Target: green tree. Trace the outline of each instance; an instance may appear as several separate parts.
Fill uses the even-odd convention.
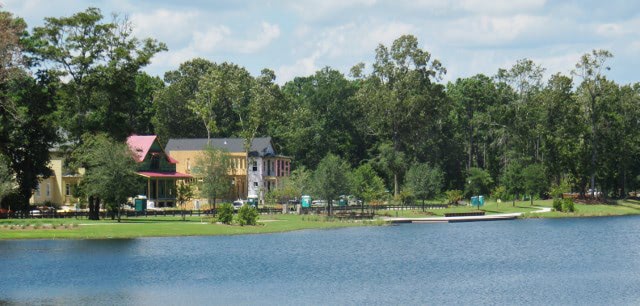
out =
[[[86,171],[81,182],[81,187],[84,194],[93,198],[90,204],[95,206],[91,208],[94,215],[89,218],[98,219],[98,210],[96,198],[100,199],[112,213],[112,218],[117,217],[119,223],[121,219],[121,211],[128,198],[134,196],[143,187],[143,182],[136,172],[136,163],[132,152],[126,144],[115,140],[104,134],[94,135],[87,134],[83,139],[83,143],[74,153],[76,160],[85,167]]]
[[[155,93],[164,87],[163,81],[158,77],[153,77],[143,72],[138,72],[135,77],[135,93],[134,97],[135,101],[132,105],[127,121],[131,122],[133,133],[140,135],[147,135],[154,134],[154,127],[152,123],[152,119],[154,115]]]
[[[467,197],[478,195],[488,195],[490,188],[493,183],[493,180],[490,175],[486,170],[478,168],[471,168],[467,177],[467,183],[465,189],[465,193]]]
[[[573,92],[573,83],[571,78],[558,74],[551,77],[540,95],[540,99],[544,109],[543,120],[542,124],[544,128],[543,139],[544,145],[542,149],[544,157],[544,164],[550,175],[554,180],[556,184],[559,184],[565,174],[569,174],[575,177],[580,177],[578,166],[581,159],[581,148],[582,138],[586,131],[585,121],[581,118],[582,112]]]
[[[284,85],[283,90],[288,118],[281,129],[272,129],[276,134],[276,138],[282,138],[284,143],[284,153],[293,156],[294,160],[310,168],[315,168],[321,159],[329,153],[342,155],[350,164],[358,164],[366,149],[359,124],[362,118],[362,112],[360,106],[352,99],[357,88],[337,70],[326,67],[319,70],[313,75],[305,77],[297,77]],[[271,112],[270,118],[279,116]]]
[[[180,206],[182,207],[182,212],[183,222],[186,218],[184,209],[184,205],[191,200],[194,196],[194,189],[192,184],[184,182],[180,182],[177,186],[176,191],[176,203]]]
[[[221,197],[225,196],[231,191],[231,178],[229,174],[231,164],[227,152],[208,146],[196,160],[193,170],[193,174],[198,181],[198,185],[201,196],[205,196],[214,210],[216,207],[216,200]]]
[[[57,140],[52,114],[55,109],[53,98],[56,87],[45,74],[40,74],[38,79],[33,79],[24,72],[15,74],[9,81],[2,85],[0,92],[2,103],[0,110],[0,152],[8,158],[18,186],[16,207],[27,213],[29,207],[28,203],[33,191],[38,185],[39,179],[49,177],[52,173],[49,167],[49,151]]]
[[[351,193],[358,199],[362,199],[361,208],[364,213],[364,205],[370,201],[379,199],[383,197],[385,193],[385,189],[383,180],[378,175],[369,163],[365,163],[354,170],[351,176]]]
[[[398,196],[400,177],[406,169],[407,165],[407,159],[405,153],[394,149],[392,144],[388,142],[382,142],[378,147],[378,151],[379,153],[375,160],[379,168],[389,177],[394,188],[394,196]]]
[[[588,139],[585,139],[590,149],[590,165],[589,169],[590,175],[590,185],[593,197],[596,188],[595,183],[598,157],[597,153],[600,145],[598,140],[601,128],[598,123],[602,115],[599,110],[603,105],[604,83],[606,79],[603,72],[611,69],[605,65],[606,61],[613,56],[608,50],[594,50],[590,53],[584,54],[576,65],[576,69],[572,73],[583,80],[578,90],[579,100],[584,106],[587,116],[587,120],[589,127]]]
[[[525,192],[524,180],[522,170],[523,172],[523,166],[519,160],[513,160],[505,167],[504,172],[501,178],[501,182],[505,187],[508,193],[513,194],[513,200],[512,205],[515,206],[515,202],[521,193]]]
[[[332,154],[329,154],[321,160],[313,174],[313,181],[315,193],[322,199],[326,200],[328,204],[327,208],[329,217],[332,213],[332,208],[333,200],[337,198],[341,195],[346,194],[349,190],[349,185],[348,174],[350,170],[348,164],[337,156]]]
[[[364,113],[363,129],[365,134],[380,140],[380,143],[389,143],[397,157],[402,153],[409,156],[420,154],[427,156],[438,156],[434,152],[443,128],[441,119],[448,113],[447,107],[439,107],[445,102],[444,86],[435,83],[446,71],[440,62],[432,58],[430,53],[419,48],[416,37],[409,35],[403,35],[394,41],[389,48],[380,44],[376,49],[376,56],[371,76],[362,76],[361,85],[356,95],[356,99]],[[393,174],[394,196],[399,194],[399,185],[402,180],[403,171],[397,167],[393,167]],[[361,65],[357,70],[363,71]]]
[[[413,194],[419,199],[422,199],[423,206],[425,199],[432,199],[441,193],[443,185],[443,173],[438,166],[433,167],[426,163],[420,163],[411,166],[405,177],[405,188],[412,190]]]
[[[242,127],[248,124],[246,121],[247,107],[250,101],[250,90],[252,86],[253,79],[245,68],[226,62],[219,65],[214,64],[199,80],[198,89],[193,100],[188,100],[188,107],[197,115],[207,132],[207,138],[210,139],[212,134],[216,134],[227,137],[239,131],[239,127]]]
[[[548,190],[549,186],[546,175],[545,170],[543,166],[539,164],[531,164],[523,169],[522,174],[524,191],[530,195],[530,202],[533,206],[533,197],[538,196],[542,193]]]
[[[277,191],[276,195],[289,199],[294,198],[300,200],[302,195],[307,194],[312,191],[312,172],[308,170],[305,166],[301,166],[296,169],[292,171],[289,177],[283,178],[282,183],[280,187],[276,189]]]
[[[8,164],[8,159],[1,155],[0,156],[0,202],[2,202],[3,198],[9,194],[13,191],[15,187],[15,183],[13,178],[13,174]]]
[[[492,198],[498,200],[502,201],[504,199],[506,200],[508,196],[508,194],[505,186],[499,185],[501,186],[497,186],[492,190],[491,195]]]
[[[447,87],[447,92],[456,104],[456,112],[464,115],[458,123],[463,124],[466,131],[467,144],[467,171],[474,166],[480,166],[479,161],[482,161],[482,167],[486,167],[486,161],[483,155],[479,154],[481,151],[476,139],[480,138],[486,148],[488,140],[488,132],[479,133],[478,129],[483,127],[487,128],[490,120],[487,116],[488,108],[496,103],[498,94],[493,80],[484,75],[480,74],[469,78],[461,79],[457,79],[455,83],[450,83]],[[474,159],[477,162],[473,164]]]
[[[132,36],[132,27],[128,20],[116,17],[110,22],[103,22],[103,16],[98,8],[88,8],[69,17],[53,18],[45,18],[44,26],[34,27],[30,51],[38,60],[42,60],[47,66],[52,74],[67,78],[61,85],[57,98],[59,105],[58,119],[62,128],[69,132],[72,139],[77,141],[85,132],[94,133],[105,132],[118,141],[124,140],[133,130],[133,123],[128,120],[130,115],[136,112],[136,77],[141,69],[149,64],[151,59],[156,53],[166,50],[166,46],[152,39],[138,40]]]
[[[202,58],[196,58],[189,61],[182,63],[177,70],[166,72],[164,76],[164,82],[169,85],[156,91],[154,98],[154,114],[151,120],[157,135],[162,143],[166,143],[171,138],[189,138],[206,137],[206,131],[202,129],[202,122],[189,106],[190,102],[194,100],[196,94],[199,90],[199,81],[215,64]]]
[[[3,86],[8,80],[12,78],[14,73],[20,72],[23,68],[22,55],[23,46],[21,42],[21,37],[24,33],[27,26],[23,19],[14,17],[11,13],[4,11],[0,11],[0,86]]]

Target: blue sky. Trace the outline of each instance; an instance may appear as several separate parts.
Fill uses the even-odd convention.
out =
[[[387,45],[402,34],[412,34],[418,37],[421,47],[443,62],[448,71],[444,82],[481,73],[493,76],[499,68],[510,68],[518,59],[529,58],[547,69],[547,76],[558,72],[569,74],[581,55],[595,49],[607,49],[615,55],[609,62],[608,77],[622,84],[640,82],[640,59],[640,1],[610,0],[606,1],[496,0],[468,0],[454,1],[432,0],[407,0],[385,1],[376,0],[270,1],[222,1],[188,0],[178,1],[124,0],[102,1],[24,0],[0,0],[5,9],[25,19],[30,27],[42,25],[44,17],[69,16],[90,6],[99,7],[105,16],[115,13],[128,16],[134,24],[136,37],[152,37],[168,44],[169,51],[158,54],[146,71],[163,77],[164,72],[176,69],[180,63],[198,56],[217,62],[229,61],[245,67],[256,76],[262,68],[273,68],[281,84],[298,76],[308,76],[326,65],[346,73],[354,65],[362,61],[369,66],[374,59],[374,50],[379,43]]]

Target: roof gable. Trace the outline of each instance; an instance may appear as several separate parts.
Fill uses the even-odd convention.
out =
[[[127,138],[127,144],[130,149],[134,154],[134,158],[137,163],[143,162],[145,158],[149,152],[152,146],[156,143],[159,148],[164,152],[164,151],[157,141],[157,135],[132,135]],[[165,152],[168,162],[174,164],[178,162],[171,157]]]

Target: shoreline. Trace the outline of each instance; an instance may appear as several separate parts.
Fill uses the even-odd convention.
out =
[[[121,223],[103,219],[98,221],[83,219],[0,219],[0,241],[44,239],[127,239],[149,237],[219,236],[278,233],[306,230],[369,226],[379,226],[413,222],[420,223],[462,222],[539,219],[611,217],[640,215],[640,200],[621,201],[614,205],[584,204],[576,204],[576,212],[570,213],[552,211],[550,200],[534,201],[533,207],[526,202],[521,202],[511,205],[502,203],[490,202],[479,210],[474,207],[460,206],[429,211],[413,210],[376,211],[379,216],[371,220],[349,220],[329,219],[321,215],[302,215],[286,214],[262,215],[258,226],[248,226],[213,224],[211,218],[187,217],[184,222],[180,216],[135,217],[122,219]],[[445,213],[476,212],[485,212],[484,216],[446,217]]]

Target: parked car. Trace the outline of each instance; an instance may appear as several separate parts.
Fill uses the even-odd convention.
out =
[[[233,202],[233,206],[234,210],[239,210],[244,204],[245,203],[241,200],[239,199]]]
[[[313,200],[311,206],[314,207],[323,207],[327,206],[327,201],[325,200]]]

